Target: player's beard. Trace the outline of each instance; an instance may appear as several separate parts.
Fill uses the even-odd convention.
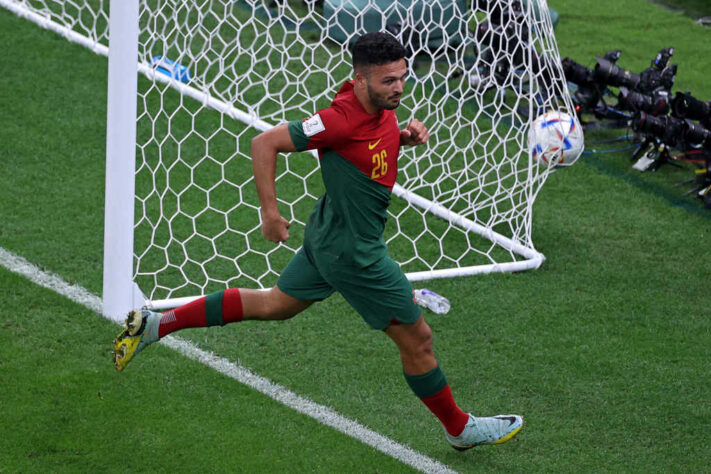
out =
[[[367,87],[370,102],[379,109],[385,109],[392,110],[398,107],[400,102],[401,94],[395,94],[389,95],[383,94],[379,94],[373,90],[369,83]]]

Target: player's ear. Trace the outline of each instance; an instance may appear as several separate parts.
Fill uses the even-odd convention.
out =
[[[355,70],[355,83],[361,86],[366,86],[367,84],[367,71],[363,68],[359,68]]]

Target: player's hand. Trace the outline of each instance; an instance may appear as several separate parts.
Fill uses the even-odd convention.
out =
[[[416,119],[413,119],[407,126],[406,128],[400,131],[400,140],[402,145],[410,145],[412,146],[424,144],[428,140],[429,136],[427,129],[423,123]]]
[[[271,215],[262,215],[262,234],[266,239],[276,243],[284,242],[289,239],[289,234],[288,229],[290,226],[290,222],[284,219],[279,213]]]

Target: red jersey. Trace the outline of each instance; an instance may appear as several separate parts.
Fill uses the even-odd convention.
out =
[[[327,192],[318,200],[306,225],[304,240],[304,248],[313,253],[342,262],[349,262],[364,267],[384,257],[387,253],[383,237],[391,191],[397,176],[397,161],[400,145],[400,133],[394,110],[383,110],[374,114],[368,114],[355,95],[353,82],[346,82],[341,88],[330,106],[307,119],[289,122],[290,135],[297,150],[318,149],[322,175]]]
[[[331,150],[351,162],[367,176],[390,189],[394,186],[397,176],[397,162],[400,145],[400,132],[394,110],[383,110],[374,114],[367,113],[355,95],[353,81],[348,81],[341,87],[329,108],[323,109],[313,116],[303,121],[303,132],[308,142],[305,149],[318,149],[320,158],[322,158],[326,149]],[[302,150],[299,144],[295,143],[298,149]]]

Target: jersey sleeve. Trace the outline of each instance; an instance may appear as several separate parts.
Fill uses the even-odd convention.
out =
[[[290,135],[296,149],[299,151],[322,148],[329,148],[337,144],[342,144],[349,136],[352,128],[348,126],[348,121],[344,113],[332,107],[321,110],[310,118],[289,122],[288,127]]]

